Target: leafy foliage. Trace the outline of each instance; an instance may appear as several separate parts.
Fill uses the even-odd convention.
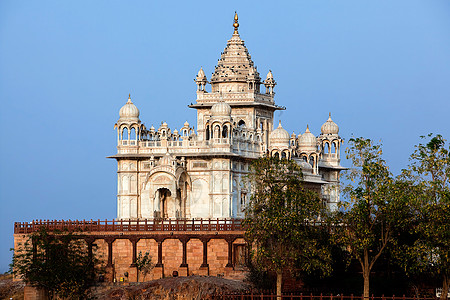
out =
[[[410,199],[410,216],[407,228],[408,239],[403,240],[396,253],[401,260],[406,272],[410,274],[425,273],[437,275],[441,277],[443,284],[443,292],[440,299],[446,299],[450,277],[450,158],[449,154],[450,150],[445,148],[445,140],[439,135],[434,136],[430,133],[427,144],[419,144],[411,156],[411,163],[408,169],[403,171],[401,178],[407,186],[404,190],[404,195]]]
[[[50,298],[59,297],[74,299],[85,299],[87,289],[95,283],[97,275],[100,271],[98,267],[99,261],[94,255],[90,256],[88,250],[84,241],[79,239],[71,233],[57,233],[49,234],[44,228],[41,231],[31,234],[28,240],[22,245],[14,249],[13,260],[11,265],[11,269],[15,276],[21,277],[25,282],[34,286],[45,289],[48,293]]]
[[[281,275],[283,270],[287,268],[310,272],[318,269],[324,274],[329,274],[331,256],[327,247],[321,244],[324,228],[318,220],[326,215],[325,208],[317,194],[305,188],[302,179],[301,167],[292,160],[263,157],[253,162],[250,169],[249,182],[252,192],[251,198],[245,210],[246,216],[244,222],[246,230],[246,237],[255,245],[257,250],[252,253],[254,266],[261,270],[269,270],[277,273],[277,293],[281,292],[278,287],[281,283]]]
[[[136,264],[138,278],[137,280],[139,283],[139,275],[141,272],[144,277],[143,276],[143,280],[145,280],[146,275],[151,272],[155,265],[152,261],[152,256],[147,252],[143,255],[141,250],[136,259],[135,266]]]
[[[336,230],[334,236],[335,240],[348,250],[352,258],[357,259],[361,265],[364,282],[364,296],[369,297],[369,277],[373,266],[390,242],[394,240],[394,231],[405,218],[405,199],[402,192],[403,187],[394,180],[385,162],[382,158],[382,150],[380,145],[374,144],[371,140],[362,138],[352,138],[349,142],[350,146],[346,151],[348,159],[352,161],[352,167],[347,173],[347,178],[350,182],[344,189],[344,194],[346,201],[341,202],[340,210],[335,215]]]

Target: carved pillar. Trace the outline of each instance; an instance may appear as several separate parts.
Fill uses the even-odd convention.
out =
[[[158,248],[158,256],[157,265],[156,263],[155,267],[163,267],[162,258],[162,245],[164,240],[157,240]]]
[[[209,267],[208,263],[207,262],[207,256],[208,248],[207,246],[209,239],[202,239],[203,247],[203,262],[201,266],[202,267]]]
[[[180,238],[180,240],[182,244],[182,262],[180,266],[180,276],[187,276],[189,275],[189,271],[187,261],[187,244],[189,240],[189,238],[183,237],[185,238]]]
[[[131,267],[136,267],[137,253],[137,244],[140,239],[135,237],[131,238],[129,238],[129,240],[132,244],[132,262],[130,266]]]
[[[108,246],[108,252],[107,263],[107,267],[110,266],[112,266],[113,265],[112,261],[113,262],[112,258],[113,254],[113,243],[115,240],[115,238],[113,238],[109,237],[111,238],[105,238],[105,242],[107,242]]]
[[[189,238],[180,238],[180,240],[182,244],[182,265],[181,263],[180,267],[188,267],[187,262],[187,244],[189,240]]]
[[[200,270],[200,274],[199,275],[209,276],[209,265],[207,260],[208,246],[208,241],[211,239],[207,238],[200,239],[202,240],[203,246],[203,262],[200,267],[199,272]]]
[[[226,240],[228,244],[228,264],[227,262],[226,268],[233,268],[233,243],[235,239],[236,238],[227,238]]]
[[[164,277],[164,266],[162,260],[162,248],[164,239],[162,238],[155,238],[156,243],[157,241],[158,247],[158,256],[157,263],[154,268],[153,273],[153,279],[159,279]]]
[[[108,245],[108,252],[106,269],[105,280],[108,282],[113,282],[114,280],[114,271],[113,258],[112,260],[113,254],[113,243],[115,240],[115,238],[111,237],[110,237],[103,239],[106,241]]]
[[[88,257],[89,261],[92,261],[93,257],[93,243],[95,240],[95,239],[91,237],[87,237],[86,239],[85,237],[85,242],[87,243],[88,249]]]
[[[136,237],[133,237],[129,238],[129,240],[132,244],[132,262],[130,266],[131,270],[129,272],[129,276],[128,278],[130,282],[137,282],[139,278],[138,279],[138,275],[139,269],[138,271],[136,263],[137,257],[137,244],[140,239]]]

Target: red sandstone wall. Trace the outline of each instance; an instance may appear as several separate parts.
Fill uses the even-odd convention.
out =
[[[228,244],[225,240],[219,239],[211,239],[208,243],[208,254],[209,274],[212,276],[217,276],[217,274],[224,274],[225,268],[228,261]]]
[[[160,268],[154,268],[151,273],[146,276],[145,280],[156,279],[163,277],[172,276],[173,271],[178,271],[179,275],[186,274],[186,270],[179,269],[182,262],[182,244],[180,240],[173,238],[167,238],[162,245],[162,262],[164,266],[163,275]],[[112,249],[113,253],[112,258],[112,262],[114,266],[114,273],[112,274],[118,282],[121,276],[126,280],[125,273],[128,272],[128,281],[132,282],[136,280],[137,271],[135,267],[131,267],[133,246],[128,238],[117,238],[113,243]],[[242,270],[233,271],[225,268],[228,262],[228,243],[223,239],[227,235],[225,234],[209,240],[208,245],[208,254],[207,261],[209,265],[209,275],[212,276],[222,275],[236,278],[237,273],[242,273]],[[187,254],[186,261],[188,265],[188,275],[206,275],[208,270],[199,269],[203,262],[203,245],[199,238],[191,238],[187,244]],[[152,257],[152,262],[156,265],[158,258],[158,246],[156,241],[151,238],[147,239],[141,238],[136,245],[137,254],[141,253],[149,252]],[[103,267],[106,267],[108,256],[108,245],[103,238],[93,241],[96,246],[94,254],[99,258]],[[14,234],[16,248],[19,243],[24,243],[27,239],[29,235],[19,234]],[[118,232],[96,232],[94,233],[105,237],[112,236],[123,236]],[[242,244],[246,242],[240,238],[233,243]],[[191,235],[191,233],[183,232],[181,234]],[[141,274],[140,282],[144,279]],[[143,233],[137,234],[142,237]],[[211,234],[209,231],[204,234]],[[155,233],[150,233],[154,237]],[[133,234],[128,234],[128,236],[133,236]],[[237,234],[243,234],[241,231]]]
[[[178,271],[180,266],[182,262],[182,243],[178,240],[172,239],[168,239],[163,242],[162,261],[164,265],[164,277],[171,277],[174,271]]]
[[[203,246],[202,242],[198,239],[191,239],[187,244],[187,263],[189,267],[189,274],[192,275],[196,275],[200,274],[199,270],[201,265],[203,261]]]

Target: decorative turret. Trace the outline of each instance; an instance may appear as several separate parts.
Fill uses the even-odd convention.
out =
[[[207,78],[202,68],[203,67],[201,67],[196,77],[195,82],[196,82],[198,87],[197,90],[198,91],[206,92],[205,91],[205,87],[207,83]]]
[[[299,149],[301,152],[305,152],[309,153],[312,152],[316,152],[317,148],[317,140],[315,136],[310,132],[309,128],[308,124],[305,133],[300,136],[299,141]]]
[[[266,88],[266,94],[274,95],[274,91],[273,90],[276,84],[275,79],[274,81],[273,75],[271,70],[270,69],[267,75],[266,80],[265,79],[264,84]]]
[[[321,133],[325,135],[329,134],[333,134],[336,135],[339,133],[339,129],[338,125],[334,122],[332,121],[331,117],[331,113],[330,111],[328,120],[321,126]]]
[[[131,95],[129,94],[128,100],[124,106],[120,109],[119,114],[120,117],[118,121],[118,124],[127,123],[140,123],[139,117],[140,113],[138,108],[135,106],[131,100]]]
[[[120,109],[119,114],[119,119],[113,128],[117,128],[118,137],[117,137],[118,145],[123,146],[136,146],[140,137],[141,132],[144,127],[139,118],[139,109],[135,106],[131,100],[131,95],[129,94],[128,100],[124,106]]]
[[[331,118],[331,113],[329,113],[329,117],[327,121],[321,126],[321,134],[318,138],[320,142],[321,154],[322,158],[329,163],[339,165],[340,157],[340,147],[342,143],[342,139],[338,135],[339,131],[339,127]]]
[[[274,146],[285,147],[289,147],[289,143],[290,137],[288,132],[283,128],[281,124],[281,120],[280,119],[278,127],[270,133],[270,137],[269,138],[271,147]]]

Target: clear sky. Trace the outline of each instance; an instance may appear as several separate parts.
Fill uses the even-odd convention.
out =
[[[186,106],[195,100],[196,85],[193,80],[201,65],[209,78],[232,32],[234,11],[238,10],[240,26],[239,32],[263,78],[271,68],[278,84],[275,89],[277,104],[288,107],[286,111],[276,113],[276,124],[280,118],[284,128],[297,134],[305,131],[306,124],[316,136],[330,113],[340,128],[340,135],[346,140],[353,136],[362,136],[383,141],[385,157],[395,175],[408,164],[408,158],[420,136],[432,132],[450,139],[450,0],[418,1],[414,0],[264,1],[4,1],[0,3],[0,126],[2,134],[0,154],[0,272],[7,271],[11,255],[9,248],[13,246],[13,222],[37,219],[113,219],[116,215],[116,161],[105,158],[116,152],[116,134],[113,127],[118,118],[118,112],[131,92],[133,101],[141,111],[141,120],[149,127],[166,121],[172,129],[180,129],[185,121],[195,125],[196,113]]]

